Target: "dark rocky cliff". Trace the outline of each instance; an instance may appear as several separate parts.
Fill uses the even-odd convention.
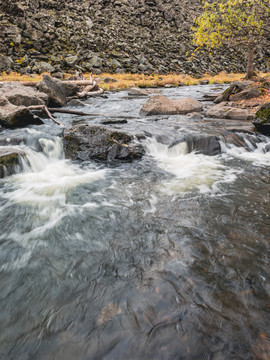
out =
[[[9,57],[0,57],[0,71],[7,68],[18,70],[39,72],[44,71],[54,71],[81,68],[85,71],[90,71],[92,67],[97,74],[102,71],[115,72],[136,72],[153,73],[183,72],[193,74],[200,74],[208,72],[216,73],[224,69],[228,71],[245,71],[245,63],[242,54],[236,53],[231,49],[223,49],[210,56],[207,52],[190,59],[190,55],[194,48],[192,44],[190,28],[196,15],[200,14],[201,8],[201,0],[50,0],[13,0],[0,3],[0,54]],[[260,50],[256,59],[257,68],[263,71],[268,70],[267,61],[270,53]]]

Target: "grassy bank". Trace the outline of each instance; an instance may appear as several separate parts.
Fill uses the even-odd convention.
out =
[[[127,89],[131,87],[162,87],[169,84],[177,86],[181,85],[193,85],[200,84],[201,81],[208,80],[210,84],[213,83],[218,83],[222,84],[242,80],[245,75],[240,73],[236,74],[228,74],[224,71],[219,74],[214,76],[207,75],[207,74],[200,78],[194,78],[188,75],[179,74],[159,75],[155,74],[151,75],[137,74],[107,74],[105,73],[95,77],[100,79],[99,84],[104,90],[118,90]],[[30,76],[28,75],[21,75],[17,73],[9,73],[11,74],[2,73],[0,76],[0,81],[38,81],[42,79],[42,75],[35,74]],[[260,73],[258,76],[270,79],[270,73],[266,74]],[[90,78],[90,74],[84,74],[87,80]],[[65,78],[69,78],[70,74],[65,74]],[[103,82],[106,78],[110,82]]]

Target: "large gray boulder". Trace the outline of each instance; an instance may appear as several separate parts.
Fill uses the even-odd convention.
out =
[[[254,118],[254,114],[252,114],[249,110],[230,106],[226,103],[222,103],[215,105],[208,109],[205,116],[209,117],[222,119],[241,120],[253,120]]]
[[[53,79],[47,75],[43,75],[43,79],[37,86],[39,91],[46,93],[48,96],[48,106],[55,107],[61,107],[66,106],[67,102],[67,99],[65,94],[61,86]]]
[[[48,95],[42,92],[38,92],[34,87],[24,86],[18,83],[10,82],[9,83],[3,84],[0,88],[0,97],[3,96],[12,104],[18,106],[46,105],[48,99]]]
[[[0,178],[2,178],[13,174],[18,172],[22,168],[21,159],[23,157],[26,155],[23,151],[17,148],[11,147],[0,147]]]
[[[11,104],[4,96],[0,96],[0,125],[7,128],[23,127],[32,124],[41,124],[43,123],[39,118],[35,117],[27,107],[23,106],[18,106]]]
[[[143,106],[139,114],[146,115],[166,115],[187,114],[193,112],[200,112],[204,106],[200,102],[191,98],[187,98],[174,100],[168,98],[162,95],[155,95],[150,98]]]
[[[115,164],[119,162],[129,162],[142,157],[145,151],[141,145],[134,142],[134,136],[119,131],[111,130],[101,126],[91,125],[77,125],[64,131],[64,147],[66,158],[83,161],[92,160],[101,161],[110,164]]]

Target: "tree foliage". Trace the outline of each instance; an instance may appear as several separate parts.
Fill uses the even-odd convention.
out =
[[[270,0],[222,0],[210,2],[202,0],[204,11],[201,16],[196,19],[193,29],[195,32],[193,38],[194,42],[200,47],[214,48],[225,44],[231,46],[243,47],[248,50],[249,57],[248,60],[249,66],[252,59],[252,53],[257,44],[261,43],[270,36],[270,31],[268,22],[268,18],[270,13]]]

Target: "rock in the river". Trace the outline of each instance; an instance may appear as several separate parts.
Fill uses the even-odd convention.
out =
[[[188,135],[176,140],[169,146],[170,148],[175,146],[180,143],[185,142],[186,142],[188,151],[189,153],[194,151],[195,153],[206,155],[213,156],[221,153],[220,139],[216,136],[190,135]]]
[[[234,95],[231,95],[230,100],[235,101],[246,100],[259,97],[261,94],[261,93],[257,87],[253,87],[244,90]]]
[[[149,92],[146,90],[139,88],[135,87],[131,87],[129,91],[128,90],[128,95],[133,96],[149,96]]]
[[[10,147],[0,147],[0,178],[2,178],[13,174],[18,172],[21,168],[21,164],[20,159],[25,156],[24,152],[18,149]]]
[[[203,108],[202,104],[198,101],[191,98],[187,98],[174,100],[168,98],[162,95],[155,95],[150,98],[143,106],[140,112],[143,115],[168,115],[185,114],[193,112],[200,112]]]
[[[246,81],[236,81],[230,84],[230,86],[221,94],[213,101],[217,104],[227,101],[237,94],[241,92],[246,91],[237,99],[238,99],[233,101],[237,101],[242,99],[240,99],[241,96],[246,99],[249,98],[244,96],[252,96],[253,92],[251,90],[250,95],[248,95],[251,88],[250,87],[253,83],[253,82],[248,80]]]
[[[270,134],[270,102],[265,104],[264,104],[260,107],[255,116],[255,119],[253,123],[257,130],[263,134],[269,136]]]
[[[62,81],[54,77],[52,80],[57,83],[62,90],[66,97],[74,96],[79,90],[79,88],[77,84],[71,81]]]
[[[142,157],[145,151],[142,145],[135,143],[133,136],[119,131],[111,130],[101,126],[89,125],[77,125],[64,131],[64,148],[66,157],[75,160],[85,161],[88,160],[93,160],[106,162],[109,164],[114,164],[118,162],[129,162]]]
[[[43,123],[40,119],[33,115],[29,109],[24,106],[16,106],[12,104],[3,96],[1,96],[0,99],[0,125],[7,128],[23,127],[32,124],[36,124],[38,125]]]
[[[32,87],[26,86],[24,86],[18,83],[13,83],[9,82],[5,84],[3,84],[0,88],[0,97],[3,96],[12,104],[18,106],[44,105],[46,104],[48,99],[48,95],[42,92],[38,92],[37,90]]]
[[[62,88],[58,83],[58,79],[57,82],[47,75],[43,75],[43,79],[37,86],[39,90],[40,91],[46,93],[48,96],[48,106],[54,107],[62,107],[66,105],[67,103],[67,99],[65,94]]]
[[[206,116],[216,118],[222,119],[241,120],[250,120],[254,119],[254,116],[249,110],[230,106],[225,103],[222,103],[215,105],[208,109],[206,113]]]

